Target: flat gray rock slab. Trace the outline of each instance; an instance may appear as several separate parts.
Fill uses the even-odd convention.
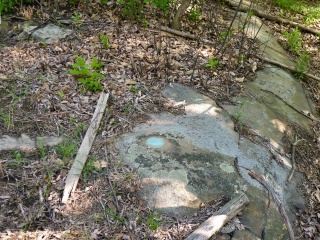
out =
[[[145,199],[149,205],[169,214],[186,215],[194,213],[198,208],[201,202],[209,201],[220,194],[231,198],[238,190],[245,191],[250,200],[250,204],[244,211],[242,217],[242,223],[249,228],[257,236],[261,236],[262,231],[269,231],[271,239],[284,233],[283,226],[283,221],[276,207],[272,205],[268,210],[268,195],[265,189],[256,181],[250,178],[245,169],[249,169],[259,175],[265,176],[266,180],[277,193],[284,204],[292,220],[295,218],[292,206],[304,206],[304,200],[296,190],[297,183],[302,180],[302,176],[297,172],[290,184],[284,185],[290,171],[290,160],[285,158],[286,165],[280,164],[274,160],[268,150],[246,139],[240,138],[234,130],[234,125],[230,117],[223,109],[219,108],[213,100],[185,86],[178,84],[173,84],[163,89],[163,95],[177,105],[184,104],[186,114],[176,116],[168,113],[150,116],[149,121],[134,128],[132,133],[123,135],[116,143],[124,162],[135,168],[142,179],[142,188],[141,197]]]
[[[50,44],[58,42],[59,39],[62,39],[66,37],[72,33],[73,31],[69,29],[63,28],[53,24],[49,24],[42,28],[41,28],[35,31],[32,35],[36,40],[41,42],[42,41],[48,43],[46,44]]]
[[[19,36],[20,39],[25,37],[26,35],[31,33],[31,36],[36,40],[40,42],[44,42],[48,44],[53,44],[58,42],[59,40],[64,38],[71,34],[73,31],[69,29],[60,27],[54,24],[50,23],[42,28],[41,28],[34,30],[37,26],[27,25],[24,28],[24,30]],[[34,31],[34,32],[31,31],[35,30]]]
[[[272,35],[271,29],[264,25],[260,18],[255,16],[251,16],[251,18],[247,24],[245,32],[250,37],[259,41],[260,42],[259,46],[260,52],[265,57],[283,64],[291,67],[295,67],[295,63],[289,59],[289,55],[281,46],[278,42],[276,38]],[[233,28],[236,29],[243,26],[246,21],[247,17],[247,13],[242,13],[238,13],[239,18],[234,21]]]
[[[302,113],[313,113],[315,112],[313,103],[305,96],[303,88],[300,82],[288,71],[275,66],[267,65],[263,70],[257,71],[257,78],[251,82],[245,82],[243,86],[245,90],[243,94],[237,96],[232,100],[238,104],[236,105],[227,104],[222,107],[236,119],[241,123],[253,129],[257,134],[271,142],[273,146],[281,148],[281,140],[284,136],[285,131],[290,134],[293,132],[292,125],[298,126],[307,133],[311,133],[310,126],[311,121]],[[296,65],[289,58],[287,53],[280,45],[277,41],[277,38],[273,36],[271,31],[258,17],[252,16],[246,27],[248,36],[252,38],[256,38],[260,43],[260,49],[263,56],[288,66],[293,67]],[[239,13],[239,17],[234,23],[235,27],[243,25],[248,14]]]
[[[12,137],[6,135],[0,136],[0,151],[5,150],[12,150],[16,149],[25,150],[35,149],[40,147],[43,146],[53,146],[57,145],[63,141],[63,138],[59,137],[51,136],[46,136],[38,137],[35,139],[31,139],[28,135],[24,134],[21,134],[21,137],[17,138]]]

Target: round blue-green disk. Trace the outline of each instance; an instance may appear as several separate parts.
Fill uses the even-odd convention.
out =
[[[151,147],[158,148],[160,148],[164,146],[165,142],[162,138],[158,137],[151,137],[146,140],[146,144]]]

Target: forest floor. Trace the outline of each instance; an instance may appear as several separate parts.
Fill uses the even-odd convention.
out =
[[[0,239],[182,239],[229,200],[222,196],[208,203],[203,203],[198,213],[193,216],[179,219],[165,215],[147,207],[145,202],[138,197],[140,181],[134,170],[123,164],[113,144],[117,138],[148,118],[148,114],[166,112],[181,114],[183,109],[170,105],[161,95],[161,89],[172,82],[179,82],[193,87],[218,102],[228,101],[242,91],[242,82],[235,80],[244,77],[246,82],[255,78],[251,63],[258,62],[258,68],[263,68],[263,63],[253,55],[259,47],[253,40],[242,36],[241,31],[235,31],[224,46],[221,38],[227,31],[234,12],[229,7],[216,1],[198,4],[201,15],[191,12],[182,19],[181,31],[213,41],[215,45],[209,45],[200,41],[189,39],[159,30],[160,25],[167,26],[172,16],[149,5],[142,15],[124,14],[127,9],[115,2],[105,5],[94,3],[79,4],[75,7],[61,5],[58,10],[53,6],[22,6],[15,15],[4,16],[3,20],[10,20],[9,33],[0,36],[0,136],[7,135],[18,137],[23,133],[33,138],[46,135],[64,136],[65,142],[55,147],[41,147],[37,150],[19,151],[4,151],[0,153]],[[60,203],[66,177],[94,112],[100,92],[90,92],[69,72],[78,57],[83,57],[88,64],[95,57],[104,64],[100,73],[106,77],[99,82],[106,92],[110,93],[107,109],[77,188],[65,206]],[[320,236],[320,165],[320,122],[316,120],[312,126],[314,133],[313,142],[308,143],[308,147],[297,147],[297,169],[306,174],[306,181],[300,185],[306,199],[307,209],[297,211],[296,233],[299,239],[315,239]],[[55,44],[47,44],[33,40],[17,40],[16,36],[22,31],[22,26],[27,20],[39,24],[60,19],[73,19],[72,23],[66,27],[73,29],[73,34]],[[320,77],[320,37],[301,31],[302,47],[310,56],[309,73]],[[303,76],[301,81],[308,96],[312,99],[319,115],[320,109],[320,82]],[[260,2],[270,13],[303,23],[301,14],[288,11],[284,12],[267,1]],[[294,28],[273,22],[265,21],[286,49],[287,42],[282,33],[291,32]],[[221,47],[223,54],[218,56],[219,64],[214,69],[206,66]],[[320,31],[320,19],[309,26]],[[100,39],[101,33],[108,38],[107,43]],[[299,57],[288,49],[292,59]],[[239,51],[243,53],[243,59],[239,62]],[[290,155],[292,146],[289,142],[287,149]]]

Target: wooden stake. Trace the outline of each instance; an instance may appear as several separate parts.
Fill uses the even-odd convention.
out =
[[[73,164],[68,174],[62,200],[62,203],[66,203],[69,197],[70,193],[75,191],[77,184],[91,148],[100,124],[100,122],[104,113],[108,98],[109,94],[102,92],[99,99],[93,116],[89,127],[83,140]]]
[[[231,200],[220,209],[216,212],[208,219],[204,222],[192,233],[184,240],[205,240],[209,239],[212,235],[218,232],[225,224],[239,213],[249,202],[249,200],[245,193],[241,192],[239,194]]]

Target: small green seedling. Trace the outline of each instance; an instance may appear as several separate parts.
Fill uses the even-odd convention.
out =
[[[295,29],[295,30],[290,33],[286,32],[285,31],[282,35],[286,38],[288,42],[287,43],[288,48],[296,54],[298,55],[300,50],[302,46],[301,32],[299,30],[297,26]]]
[[[191,20],[195,21],[199,21],[202,14],[201,8],[197,6],[194,6],[189,12],[188,18]]]
[[[106,49],[106,51],[109,47],[110,43],[106,35],[101,34],[100,37],[100,39],[103,45],[103,49]]]
[[[148,217],[149,226],[151,230],[155,230],[159,227],[160,223],[160,213],[156,216],[155,217],[155,212],[156,211],[152,210]]]
[[[242,124],[242,118],[244,110],[244,108],[245,100],[243,100],[240,104],[234,115],[235,120],[236,120],[241,127]]]
[[[75,13],[70,17],[74,20],[74,24],[76,25],[80,25],[80,24],[82,21],[82,15],[77,12],[73,12]]]
[[[98,80],[100,79],[104,79],[105,77],[101,74],[99,73],[101,70],[103,63],[98,61],[99,60],[95,57],[94,56],[90,65],[86,65],[84,58],[80,57],[78,57],[76,63],[72,64],[72,69],[69,70],[69,73],[75,76],[78,80],[80,82],[84,84],[84,86],[87,90],[95,92],[103,89]]]
[[[213,71],[216,67],[216,66],[220,65],[220,64],[219,60],[216,60],[214,56],[208,59],[208,64],[207,62],[206,67],[210,67]]]
[[[225,41],[228,36],[233,36],[234,34],[234,30],[232,27],[229,31],[225,31],[221,32],[220,37],[222,41]]]
[[[298,76],[298,77],[302,77],[308,70],[309,66],[310,56],[306,51],[304,51],[300,54],[300,58],[297,58],[296,61],[297,70],[296,73]]]
[[[63,99],[64,97],[64,93],[60,91],[58,91],[58,93],[59,97]]]
[[[94,158],[90,158],[92,159],[88,159],[88,160],[85,164],[82,171],[83,181],[85,183],[87,182],[89,175],[93,173],[94,172],[100,172],[101,170],[101,168],[97,167],[95,164],[96,159]]]

